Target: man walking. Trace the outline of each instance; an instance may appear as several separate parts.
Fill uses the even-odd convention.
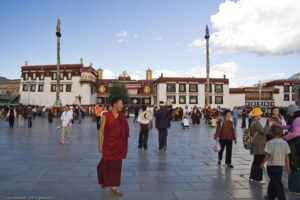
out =
[[[62,113],[61,118],[61,122],[60,124],[62,128],[62,138],[60,144],[64,144],[65,137],[65,133],[67,133],[67,140],[66,144],[69,144],[70,136],[71,132],[71,128],[72,124],[73,116],[72,112],[69,110],[69,106],[67,105],[63,108],[66,110]]]
[[[32,127],[32,123],[33,113],[32,108],[29,106],[28,105],[27,112],[27,116],[28,124],[28,128],[31,128]]]
[[[100,128],[100,126],[101,114],[103,110],[103,109],[102,105],[98,105],[97,109],[96,110],[96,115],[97,129],[98,131]]]
[[[152,122],[152,118],[153,119],[150,113],[151,112],[145,111],[147,110],[147,106],[146,105],[142,105],[142,113],[140,113],[138,118],[139,126],[139,141],[138,148],[140,149],[143,147],[146,152],[147,148],[147,143],[149,130],[151,126]]]
[[[111,187],[110,193],[117,196],[121,196],[124,194],[118,190],[116,186],[120,186],[121,182],[122,159],[126,159],[128,148],[129,127],[126,117],[122,111],[123,104],[121,98],[114,98],[111,103],[113,107],[109,112],[104,113],[101,121],[101,125],[99,133],[99,151],[102,155],[101,160],[97,167],[98,179],[98,184],[100,184],[102,188]]]
[[[16,111],[17,110],[18,119],[18,123],[19,127],[23,127],[24,125],[23,110],[24,112],[23,105],[21,104],[17,107]]]
[[[159,141],[159,150],[163,150],[166,151],[167,147],[167,141],[168,129],[171,127],[170,120],[171,122],[168,109],[163,105],[164,103],[165,102],[160,102],[160,108],[157,112],[155,122],[156,128],[158,131],[159,137],[158,135]]]
[[[238,119],[238,112],[239,112],[236,106],[235,105],[232,111],[232,116],[234,128],[236,131]]]

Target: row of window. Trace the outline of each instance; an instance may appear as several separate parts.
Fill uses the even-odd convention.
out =
[[[174,83],[168,83],[167,86],[167,92],[176,92],[176,84]],[[189,92],[198,92],[198,84],[189,84]],[[223,93],[223,84],[215,84],[215,92],[218,93]],[[179,84],[179,92],[185,92],[187,91],[186,89],[186,85],[188,84]],[[210,91],[212,91],[212,84],[210,84]]]
[[[290,91],[290,86],[288,85],[284,85],[284,93],[289,93]],[[295,86],[292,86],[292,92],[295,93]]]
[[[72,78],[72,74],[71,72],[65,73],[61,72],[63,73],[60,73],[60,80],[64,80],[64,77],[68,78],[67,79],[67,80],[71,80]],[[53,80],[57,80],[57,74],[56,72],[52,72],[51,75],[51,79]],[[31,73],[30,76],[32,80],[36,80],[37,78],[37,77],[36,73]],[[23,77],[23,80],[28,80],[29,74],[27,73],[25,73]],[[44,75],[43,73],[39,73],[39,80],[44,80]]]
[[[198,104],[198,96],[189,96],[189,104]],[[215,96],[215,104],[223,104],[223,96]],[[167,96],[167,100],[169,103],[176,104],[176,96]],[[186,104],[186,96],[179,96],[179,104]],[[210,96],[210,104],[212,104],[212,96]]]
[[[38,92],[43,92],[44,90],[44,85],[38,85]],[[36,90],[36,85],[30,85],[30,90],[31,92],[35,92]],[[71,92],[71,86],[72,86],[71,84],[67,84],[66,87],[66,92]],[[51,87],[51,92],[56,92],[56,87],[57,85],[52,84]],[[28,85],[23,85],[23,89],[21,90],[25,91],[28,91]],[[65,85],[60,85],[60,92],[63,92],[64,86]]]

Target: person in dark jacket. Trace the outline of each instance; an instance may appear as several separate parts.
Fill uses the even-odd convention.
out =
[[[221,164],[223,152],[226,146],[226,159],[225,163],[226,163],[228,167],[233,168],[233,166],[231,162],[232,152],[232,144],[234,140],[235,145],[237,142],[235,134],[235,130],[233,124],[234,123],[230,120],[231,116],[231,112],[230,110],[226,110],[224,113],[224,119],[219,119],[217,128],[216,133],[216,141],[219,141],[221,145],[221,151],[219,152],[219,156],[218,165],[220,165]]]
[[[27,109],[26,108],[27,112],[28,124],[28,128],[31,128],[32,126],[32,120],[33,114],[32,109],[29,105]]]
[[[158,131],[159,146],[159,150],[163,150],[166,151],[167,145],[167,141],[168,129],[169,129],[171,124],[170,123],[171,119],[170,121],[169,111],[168,108],[163,105],[163,102],[161,102],[160,109],[157,111],[155,121],[156,128]]]

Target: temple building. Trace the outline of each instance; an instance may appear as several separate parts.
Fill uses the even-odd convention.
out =
[[[113,82],[119,82],[123,83],[127,89],[132,103],[124,106],[132,108],[138,105],[145,104],[149,106],[154,106],[162,103],[176,107],[181,107],[185,110],[189,110],[195,107],[205,107],[205,90],[206,78],[184,77],[164,77],[162,73],[158,78],[153,78],[151,69],[146,70],[145,75],[145,79],[139,80],[133,80],[125,70],[115,79],[105,79],[103,76],[103,71],[100,67],[96,72],[91,63],[87,68],[83,64],[81,59],[80,64],[64,64],[60,65],[60,98],[63,105],[72,104],[86,106],[91,106],[97,104],[108,104],[107,99],[109,94],[109,90]],[[235,106],[243,106],[252,107],[259,106],[271,107],[275,106],[280,107],[287,106],[296,102],[299,97],[299,73],[288,79],[269,81],[249,87],[235,88],[229,88],[229,80],[225,76],[222,78],[210,78],[209,85],[209,103],[211,107],[232,108]],[[27,62],[21,68],[20,93],[20,103],[50,107],[54,105],[56,97],[57,78],[56,65],[44,65],[28,66]]]
[[[123,71],[121,75],[116,79],[103,79],[103,71],[102,69],[98,69],[97,89],[97,103],[102,104],[108,104],[107,99],[110,86],[111,88],[112,82],[118,81],[117,82],[125,83],[124,84],[128,91],[128,93],[132,102],[131,107],[136,105],[145,104],[149,106],[154,104],[153,95],[153,85],[154,81],[152,78],[152,73],[150,69],[149,68],[146,72],[146,79],[144,80],[132,80],[130,76],[128,75],[126,71]]]

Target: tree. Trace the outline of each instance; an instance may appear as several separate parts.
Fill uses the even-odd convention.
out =
[[[121,98],[123,103],[126,104],[132,103],[129,97],[127,88],[126,88],[124,83],[116,82],[112,82],[112,86],[109,89],[109,95],[106,102],[110,104],[113,98]]]

